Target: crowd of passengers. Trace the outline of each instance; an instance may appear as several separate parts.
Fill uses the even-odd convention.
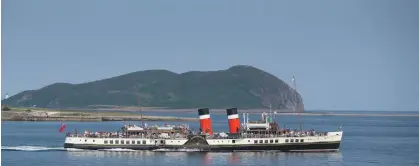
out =
[[[177,125],[170,125],[166,124],[162,126],[157,125],[149,126],[148,126],[146,122],[145,124],[141,126],[134,125],[128,124],[130,125],[124,125],[125,130],[126,129],[131,128],[135,128],[140,127],[144,129],[145,130],[156,130],[160,127],[167,127],[171,128],[175,130],[182,130],[189,129],[189,126],[187,124]]]
[[[327,132],[323,133],[318,133],[313,129],[306,131],[301,131],[294,129],[295,130],[286,129],[282,129],[277,131],[269,131],[257,132],[251,133],[242,131],[238,133],[240,134],[230,135],[230,136],[225,133],[215,133],[211,135],[208,135],[208,138],[220,139],[225,138],[237,137],[258,138],[269,138],[281,136],[282,137],[293,137],[316,136],[323,136],[327,135]],[[82,134],[78,134],[76,129],[73,134],[67,132],[67,136],[72,137],[83,137],[106,138],[149,138],[153,139],[154,138],[162,138],[162,135],[157,133],[151,134],[138,133],[134,134],[125,132],[104,132],[98,131],[94,132],[90,132],[87,130]],[[185,130],[183,132],[173,133],[168,133],[164,135],[164,138],[185,138],[189,134],[195,135],[196,134],[205,134],[200,131],[187,130],[186,126],[175,126]],[[125,127],[131,127],[133,126],[127,125]]]
[[[281,130],[274,132],[276,131],[271,131],[251,132],[242,132],[244,131],[239,132],[239,134],[232,135],[228,135],[225,133],[215,133],[212,135],[208,135],[208,138],[216,139],[231,138],[237,138],[241,137],[250,138],[265,138],[284,137],[296,137],[315,136],[326,136],[327,132],[322,133],[318,133],[313,129],[312,129],[308,131],[302,131],[286,129],[281,129]]]
[[[70,137],[81,137],[100,138],[148,138],[153,139],[162,138],[162,135],[157,133],[149,134],[139,133],[141,134],[130,134],[123,132],[102,132],[98,131],[94,132],[90,132],[86,130],[83,134],[73,133],[67,133],[67,136]],[[176,133],[172,134],[168,133],[165,136],[164,134],[164,138],[182,138],[186,137],[186,134],[184,135],[180,133]]]
[[[157,133],[149,134],[148,134],[140,132],[126,132],[129,128],[133,128],[140,127],[142,126],[130,125],[123,125],[125,126],[121,128],[122,130],[121,131],[113,132],[101,132],[103,131],[90,132],[86,129],[83,134],[78,134],[76,128],[73,134],[69,133],[65,134],[69,137],[82,137],[103,138],[160,138],[163,136]],[[147,126],[147,124],[145,124],[142,128],[150,133],[149,131],[155,131],[160,127],[169,127],[173,129],[174,130],[181,131],[181,133],[176,133],[170,134],[172,133],[164,134],[165,139],[166,138],[182,138],[186,136],[188,132],[188,126],[185,124],[176,126],[174,125],[169,125],[165,124],[164,126],[156,126],[158,125],[151,126]]]

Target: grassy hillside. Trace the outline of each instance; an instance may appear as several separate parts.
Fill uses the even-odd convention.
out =
[[[75,107],[82,108],[94,105],[140,106],[149,107],[184,108],[196,108],[200,107],[219,108],[235,107],[242,108],[265,108],[271,103],[273,108],[286,109],[291,109],[297,103],[299,110],[303,110],[302,97],[280,79],[268,73],[256,68],[249,66],[234,66],[226,70],[212,71],[193,71],[180,74],[175,73],[165,70],[154,70],[140,71],[97,81],[80,84],[55,83],[37,90],[30,90],[22,92],[7,99],[2,101],[3,104],[7,104],[11,106],[32,106],[52,108]]]

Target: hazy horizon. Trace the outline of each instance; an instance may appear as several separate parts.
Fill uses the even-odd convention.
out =
[[[24,0],[2,0],[2,77],[1,94],[3,98],[6,93],[13,95],[25,90],[38,89],[56,82],[73,83],[83,83],[143,70],[163,69],[179,73],[194,71],[224,70],[235,65],[250,65],[270,73],[291,85],[292,73],[296,76],[298,92],[302,95],[306,110],[347,110],[418,111],[419,75],[419,1],[413,0],[395,1],[391,0],[369,1],[358,0],[348,1],[335,1],[331,0],[317,1],[212,1],[208,2],[186,1],[114,1],[110,0],[96,1],[75,0],[71,1],[40,0],[36,1]]]

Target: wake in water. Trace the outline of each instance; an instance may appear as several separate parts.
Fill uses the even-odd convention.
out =
[[[120,148],[105,149],[95,150],[90,150],[71,148],[57,147],[53,147],[33,146],[2,146],[1,149],[3,151],[29,151],[33,152],[42,151],[67,151],[71,152],[84,151],[99,151],[118,152],[136,152],[137,150],[128,149]],[[204,150],[198,149],[165,149],[161,148],[163,149],[156,149],[151,151],[156,152],[199,152]]]
[[[84,151],[102,151],[121,152],[133,152],[136,150],[128,149],[117,148],[111,149],[91,150],[80,149],[72,148],[56,147],[52,147],[34,146],[2,146],[1,149],[3,151],[27,151],[31,152],[44,151],[67,151],[71,152]]]
[[[110,149],[92,150],[81,149],[73,148],[56,147],[52,147],[34,146],[2,146],[1,149],[3,151],[26,151],[30,152],[47,151],[67,151],[71,152],[84,151],[102,151],[119,152],[134,152],[137,150],[118,148]]]
[[[50,147],[34,146],[2,146],[1,148],[2,152],[3,150],[8,151],[65,151],[66,149],[62,147]]]

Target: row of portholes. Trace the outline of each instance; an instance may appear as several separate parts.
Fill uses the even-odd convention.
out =
[[[221,140],[214,141],[216,140],[213,140],[212,143],[216,143],[214,142],[221,143],[219,142],[223,143],[225,142],[223,140],[219,141]],[[226,143],[230,143],[230,141],[228,140],[225,141]],[[233,143],[235,143],[235,140],[233,140]]]
[[[254,142],[255,144],[260,143],[274,143],[274,140],[272,139],[270,140],[254,140]],[[278,139],[275,139],[275,143],[278,143]],[[247,141],[250,142],[250,140]]]
[[[131,140],[108,140],[110,141],[106,140],[105,139],[104,144],[146,144],[146,140],[141,140],[143,141],[137,140],[138,141],[133,140],[129,141]]]
[[[286,143],[290,142],[293,143],[294,141],[295,140],[296,143],[300,142],[304,142],[304,139],[291,139],[290,140],[289,142],[288,139],[285,140]]]
[[[146,141],[147,140],[141,140],[143,141],[137,140],[138,141],[133,140],[129,141],[131,140],[104,140],[104,144],[147,144]],[[172,144],[175,141],[171,141]],[[180,143],[180,141],[176,141],[179,143]],[[84,141],[87,142],[87,139]],[[150,139],[150,143],[152,142]],[[92,141],[95,142],[95,140]],[[80,141],[82,141],[81,139]]]
[[[87,142],[87,139],[85,139],[85,142]],[[95,142],[95,140],[92,140],[92,142]],[[80,141],[82,141],[81,139]]]
[[[266,143],[264,144],[269,143],[275,143],[273,142],[277,143],[279,142],[278,139],[272,140],[274,139],[269,139],[271,140],[254,140],[254,144],[258,144],[259,142],[259,144]],[[293,143],[295,140],[296,144],[298,142],[304,142],[304,139],[285,139],[286,144],[287,143],[289,142]],[[250,142],[250,140],[247,141]]]

